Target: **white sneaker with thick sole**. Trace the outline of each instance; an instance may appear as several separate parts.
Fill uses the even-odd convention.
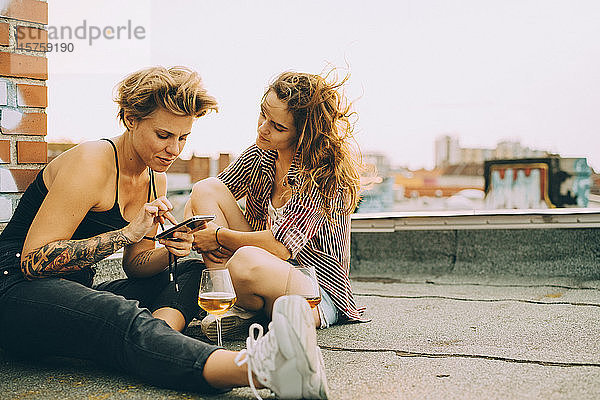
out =
[[[256,397],[261,399],[254,386],[252,375],[264,386],[270,389],[281,399],[328,399],[328,389],[323,360],[321,352],[317,345],[314,321],[310,307],[304,298],[296,295],[279,297],[274,303],[272,321],[269,325],[269,331],[263,335],[263,327],[258,324],[254,324],[250,327],[247,341],[247,349],[241,351],[235,360],[237,365],[247,364],[250,385]]]
[[[257,317],[257,313],[247,311],[240,307],[234,306],[224,314],[221,318],[222,338],[227,338],[246,331],[252,323],[256,321]],[[211,314],[207,314],[201,322],[201,330],[210,340],[216,343],[217,341],[217,333],[216,320],[215,316]]]

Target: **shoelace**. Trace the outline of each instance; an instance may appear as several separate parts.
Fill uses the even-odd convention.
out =
[[[261,325],[254,323],[249,327],[249,336],[246,341],[247,348],[243,350],[236,356],[235,361],[236,365],[241,366],[245,363],[247,364],[248,376],[249,384],[255,396],[259,400],[263,399],[258,393],[254,385],[252,374],[254,372],[258,380],[264,384],[260,378],[266,376],[268,372],[275,369],[274,355],[278,349],[277,343],[273,334],[269,335],[263,339],[264,335],[264,331]]]

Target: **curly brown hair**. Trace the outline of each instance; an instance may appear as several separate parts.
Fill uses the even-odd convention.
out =
[[[217,102],[215,98],[207,94],[199,75],[188,68],[179,66],[168,68],[157,66],[143,69],[126,76],[116,87],[115,101],[119,106],[118,117],[125,127],[128,127],[125,118],[125,113],[137,119],[142,119],[153,113],[157,108],[161,107],[177,115],[200,117],[212,110],[218,111]]]
[[[359,201],[360,183],[359,169],[362,164],[360,153],[353,148],[352,144],[354,125],[350,118],[356,114],[351,110],[351,106],[341,89],[348,77],[341,80],[329,79],[329,73],[324,77],[315,74],[292,72],[287,71],[281,74],[270,84],[263,97],[263,101],[272,89],[279,99],[287,104],[288,110],[292,113],[297,134],[297,151],[300,155],[300,173],[305,177],[299,190],[302,193],[309,193],[315,186],[323,197],[323,211],[329,216],[335,211],[349,214],[354,211]],[[342,209],[336,209],[333,203],[339,190],[342,190],[344,205]]]

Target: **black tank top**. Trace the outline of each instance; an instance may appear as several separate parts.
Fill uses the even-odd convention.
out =
[[[10,249],[16,252],[21,252],[27,234],[33,220],[48,192],[43,179],[43,168],[24,193],[10,221],[0,235],[0,248],[4,250]],[[120,229],[126,226],[129,222],[125,220],[121,214],[118,199],[119,168],[116,147],[110,139],[101,139],[110,142],[114,152],[116,169],[116,190],[114,203],[111,209],[104,211],[89,211],[85,216],[71,237],[72,240],[85,239],[107,232]],[[153,171],[149,169],[150,182],[148,190],[147,202],[151,201],[151,192],[156,199],[156,191]]]

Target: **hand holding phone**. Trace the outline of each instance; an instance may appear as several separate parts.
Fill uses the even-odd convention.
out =
[[[209,215],[195,215],[184,221],[156,235],[155,239],[158,240],[163,239],[172,240],[176,240],[173,236],[174,233],[179,231],[188,233],[192,233],[199,230],[203,228],[207,222],[211,221],[216,217]]]

